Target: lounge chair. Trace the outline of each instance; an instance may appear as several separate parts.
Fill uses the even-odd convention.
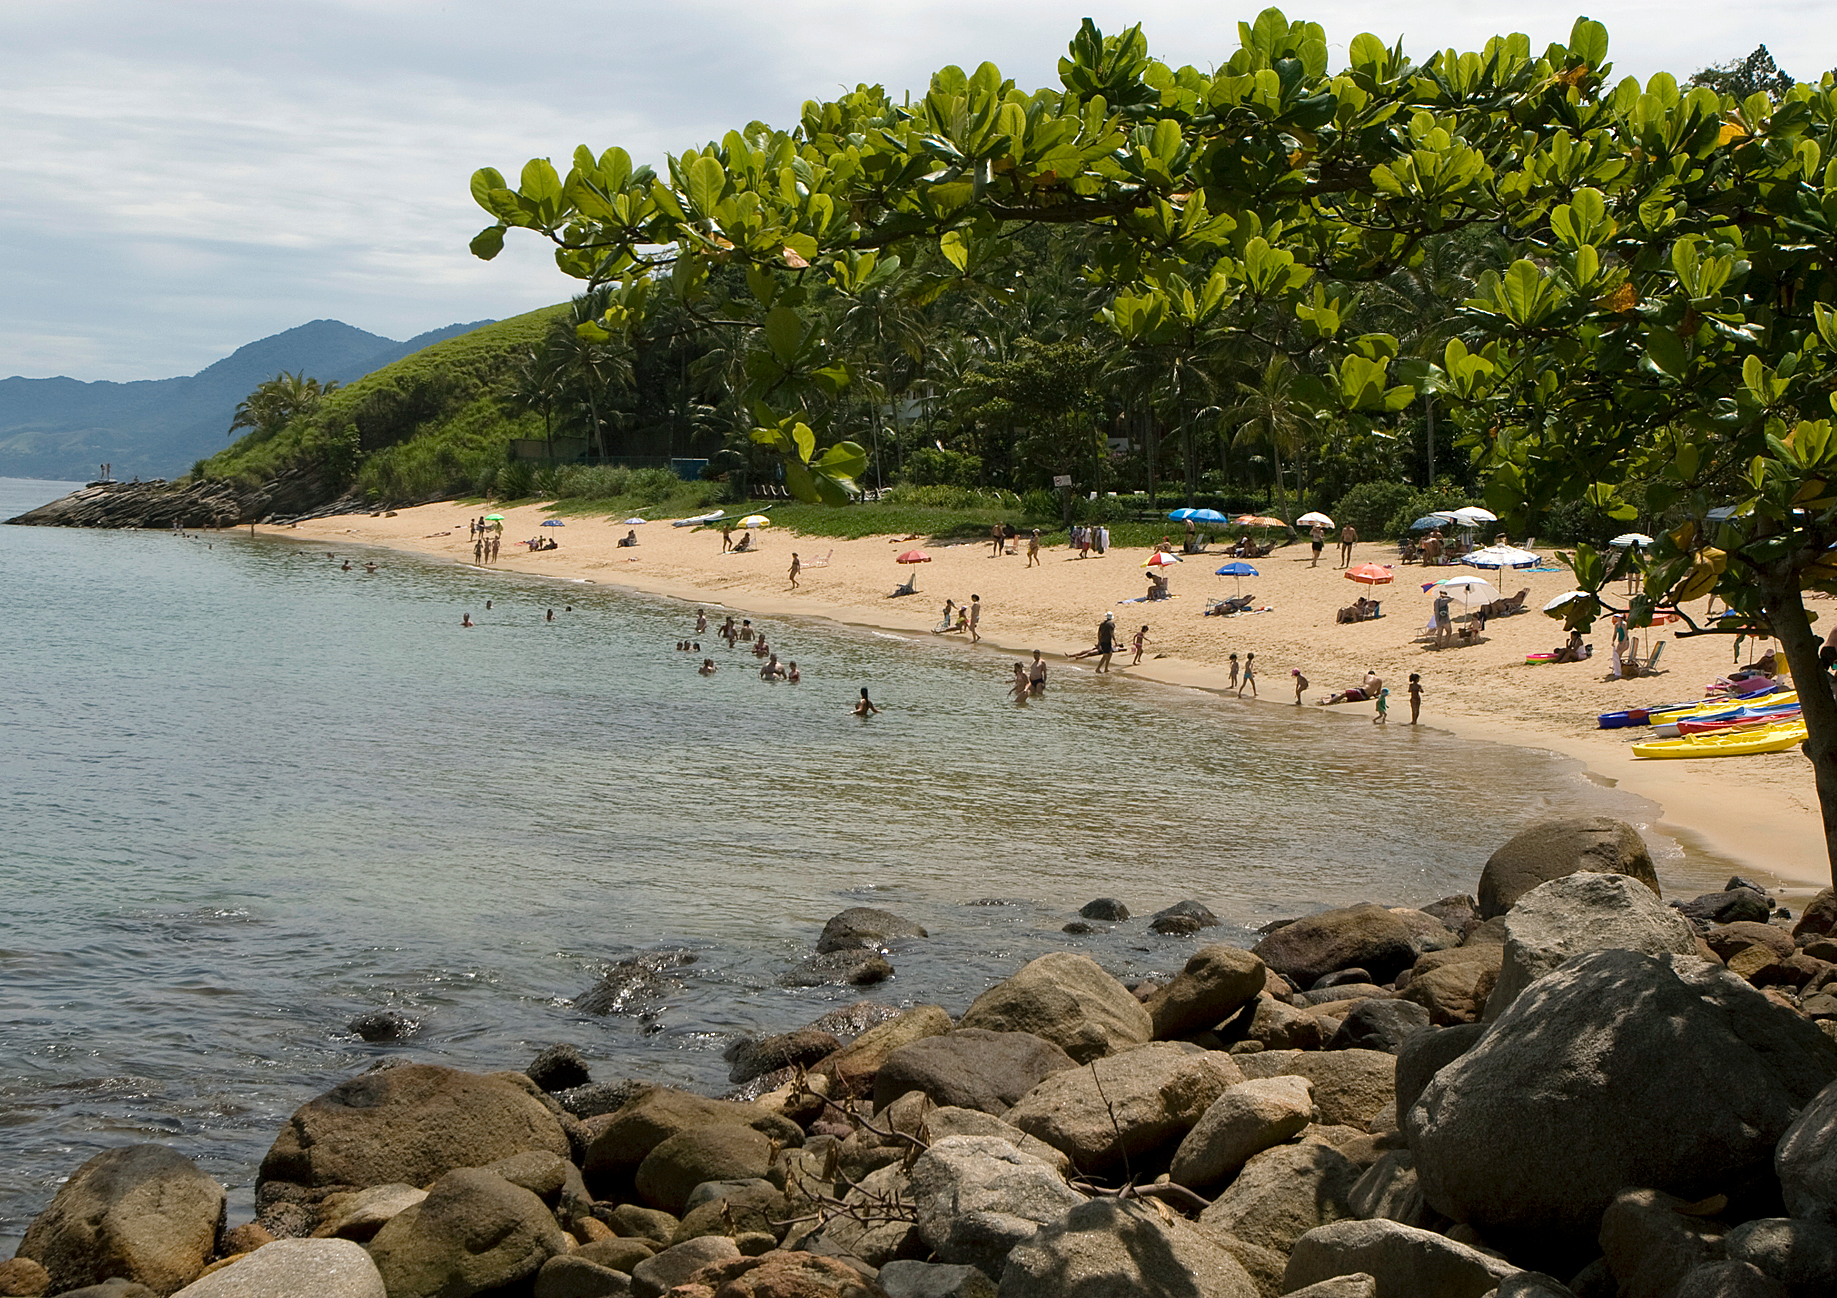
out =
[[[833,549],[822,556],[814,557],[804,563],[804,568],[819,568],[829,566],[834,553]]]
[[[1525,601],[1529,594],[1529,588],[1523,588],[1513,596],[1506,597],[1490,602],[1486,607],[1487,617],[1504,616],[1523,612]]]
[[[1204,616],[1220,616],[1244,612],[1252,606],[1255,598],[1254,594],[1229,597],[1216,601],[1205,611]]]
[[[1642,663],[1635,657],[1629,662],[1632,669],[1631,675],[1642,676],[1656,674],[1657,665],[1667,642],[1661,640],[1654,648],[1646,660]]]
[[[912,595],[916,593],[916,573],[905,583],[897,588],[887,598],[894,598]]]

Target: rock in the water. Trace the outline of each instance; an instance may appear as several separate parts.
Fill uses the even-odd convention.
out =
[[[561,1042],[541,1051],[525,1071],[541,1090],[547,1093],[561,1092],[591,1084],[591,1074],[577,1047]]]
[[[278,1240],[210,1273],[180,1291],[176,1298],[385,1298],[384,1282],[369,1254],[358,1244],[344,1239],[292,1240]]]
[[[1305,916],[1268,934],[1253,950],[1267,966],[1302,986],[1311,986],[1331,972],[1355,966],[1369,970],[1378,979],[1388,982],[1417,959],[1409,928],[1398,916],[1379,906],[1365,903]]]
[[[908,1010],[863,1032],[856,1039],[815,1066],[812,1071],[828,1080],[829,1094],[834,1099],[871,1097],[879,1069],[894,1052],[917,1041],[951,1032],[952,1024],[948,1012],[938,1005],[921,1005]]]
[[[1284,1282],[1285,1290],[1293,1290],[1339,1276],[1357,1273],[1373,1276],[1378,1298],[1483,1298],[1519,1268],[1435,1233],[1383,1219],[1368,1221],[1345,1220],[1323,1225],[1302,1235],[1291,1252]]]
[[[1688,1274],[1670,1298],[1792,1298],[1785,1286],[1746,1262],[1721,1261],[1700,1266]]]
[[[928,937],[928,931],[918,924],[888,911],[865,907],[852,907],[837,914],[827,922],[817,943],[817,952],[825,953],[859,950],[885,950],[891,943],[899,940]]]
[[[632,1271],[633,1293],[639,1298],[657,1298],[676,1286],[686,1282],[702,1268],[740,1259],[740,1252],[734,1241],[723,1236],[704,1236],[669,1248],[636,1265]]]
[[[1522,896],[1545,883],[1580,872],[1620,874],[1636,879],[1657,896],[1660,889],[1649,851],[1635,827],[1604,815],[1546,820],[1519,833],[1496,851],[1485,866],[1477,891],[1478,916],[1482,921],[1508,912]]]
[[[1773,1160],[1789,1215],[1837,1225],[1837,1081],[1833,1081],[1805,1106],[1780,1139]]]
[[[1070,935],[1088,935],[1101,930],[1086,921],[1074,920],[1062,926],[1061,931]]]
[[[940,1261],[976,1267],[991,1276],[999,1278],[1011,1249],[1085,1199],[1070,1188],[1051,1167],[1018,1151],[1009,1143],[992,1137],[956,1136],[935,1143],[914,1162],[910,1175],[910,1195],[917,1212],[918,1231]]]
[[[810,1029],[829,1033],[846,1043],[874,1026],[899,1016],[900,1010],[869,1000],[861,1000],[824,1014],[806,1026]]]
[[[1183,914],[1158,915],[1149,922],[1150,931],[1165,935],[1189,935],[1199,932],[1205,925],[1195,917]]]
[[[657,1144],[637,1168],[634,1185],[640,1198],[648,1206],[680,1217],[685,1212],[690,1192],[704,1182],[763,1177],[770,1166],[773,1142],[754,1128],[736,1125],[718,1125],[685,1130]]]
[[[1722,1225],[1683,1213],[1688,1204],[1660,1192],[1646,1189],[1628,1189],[1617,1194],[1604,1212],[1597,1240],[1622,1294],[1630,1298],[1667,1298],[1691,1269],[1722,1258]]]
[[[50,1292],[57,1293],[120,1278],[140,1284],[166,1296],[195,1279],[210,1258],[225,1216],[225,1189],[181,1154],[161,1145],[141,1144],[111,1149],[88,1160],[60,1188],[50,1204],[29,1226],[16,1254],[42,1266],[50,1278]]]
[[[1593,950],[1622,949],[1652,955],[1696,953],[1696,938],[1689,925],[1639,882],[1621,874],[1581,873],[1553,880],[1524,894],[1506,918],[1507,939],[1500,975],[1487,1003],[1485,1019],[1494,1021],[1528,986],[1571,958]]]
[[[910,1043],[890,1053],[876,1074],[873,1092],[875,1107],[881,1110],[901,1095],[915,1090],[926,1095],[938,1106],[961,1107],[1001,1115],[1047,1076],[1079,1065],[1056,1044],[1027,1032],[995,1032],[966,1028]]]
[[[567,1251],[569,1242],[539,1197],[482,1168],[462,1168],[435,1180],[424,1200],[394,1217],[379,1231],[369,1246],[370,1255],[382,1276],[389,1298],[463,1298],[532,1279],[549,1258]]]
[[[1148,1012],[1125,987],[1085,955],[1059,951],[1038,958],[978,997],[957,1026],[1001,1032],[1030,1032],[1056,1044],[1081,1064],[1152,1039],[1153,1023]]]
[[[1289,1076],[1244,1081],[1226,1089],[1180,1142],[1169,1173],[1175,1183],[1194,1188],[1211,1185],[1235,1174],[1251,1157],[1292,1137],[1310,1123],[1314,1109],[1310,1084],[1303,1078]]]
[[[810,1067],[841,1048],[841,1041],[831,1033],[804,1027],[792,1032],[742,1040],[729,1049],[725,1056],[731,1065],[729,1081],[736,1084],[748,1082],[767,1073],[793,1066]]]
[[[998,1288],[989,1277],[975,1267],[932,1263],[915,1260],[896,1260],[880,1267],[877,1282],[890,1298],[997,1298]]]
[[[1355,1216],[1349,1198],[1360,1177],[1360,1169],[1335,1149],[1318,1143],[1279,1145],[1254,1156],[1200,1216],[1199,1225],[1207,1231],[1220,1232],[1279,1254],[1288,1254],[1302,1234],[1326,1223]]]
[[[426,1186],[454,1168],[475,1167],[532,1148],[568,1157],[571,1146],[557,1119],[533,1093],[527,1078],[520,1087],[503,1075],[481,1075],[435,1065],[408,1064],[359,1075],[298,1108],[263,1159],[258,1182],[285,1182],[313,1188],[371,1186],[398,1182]]]
[[[617,962],[609,968],[596,985],[573,1002],[574,1008],[593,1014],[642,1014],[653,1008],[658,997],[681,986],[670,975],[670,971],[688,966],[698,959],[697,953],[686,948],[649,953]]]
[[[347,1030],[366,1042],[374,1044],[406,1039],[416,1034],[420,1026],[419,1021],[396,1011],[367,1011],[353,1017],[347,1024]]]
[[[1122,901],[1112,898],[1097,898],[1085,904],[1078,913],[1082,918],[1110,922],[1124,922],[1131,916],[1128,908]]]
[[[1239,1261],[1185,1221],[1165,1216],[1137,1203],[1100,1198],[1079,1205],[1014,1249],[1001,1280],[1000,1298],[1110,1298],[1259,1298],[1258,1289]]]
[[[1102,1172],[1184,1135],[1227,1088],[1244,1079],[1232,1057],[1181,1043],[1151,1043],[1096,1061],[1089,1067],[1056,1073],[1038,1084],[1004,1116],[1010,1124],[1068,1155],[1082,1172]]]
[[[1821,1221],[1774,1218],[1748,1221],[1730,1229],[1724,1242],[1728,1259],[1749,1263],[1784,1284],[1793,1295],[1820,1295],[1826,1298],[1837,1292],[1837,1227]]]
[[[719,1126],[748,1126],[784,1146],[800,1146],[803,1136],[801,1129],[784,1117],[752,1105],[714,1100],[665,1087],[656,1087],[640,1096],[611,1118],[592,1141],[581,1169],[590,1182],[607,1182],[635,1171],[660,1144],[679,1133]]]
[[[1328,1049],[1337,1050],[1353,1048],[1394,1053],[1406,1038],[1431,1024],[1430,1010],[1409,1000],[1373,998],[1359,1001],[1345,1017],[1328,1044]]]
[[[819,954],[807,958],[778,977],[779,985],[787,987],[803,987],[833,985],[870,986],[893,976],[895,970],[886,959],[876,952],[863,949],[852,949]]]
[[[646,1089],[647,1084],[631,1079],[613,1083],[592,1083],[556,1093],[553,1098],[571,1115],[580,1120],[617,1112]]]
[[[1350,1126],[1363,1131],[1387,1105],[1395,1102],[1396,1058],[1386,1053],[1354,1048],[1327,1052],[1268,1051],[1235,1059],[1246,1077],[1300,1076],[1309,1080],[1321,1124]]]
[[[1434,1073],[1405,1122],[1426,1198],[1439,1212],[1488,1232],[1569,1232],[1587,1239],[1596,1233],[1602,1212],[1621,1189],[1651,1187],[1694,1200],[1765,1167],[1775,1144],[1801,1108],[1837,1073],[1837,1042],[1726,971],[1696,958],[1607,950],[1581,957],[1529,987],[1470,1050]]]
[[[1181,972],[1146,1000],[1156,1039],[1165,1040],[1216,1027],[1261,994],[1266,982],[1266,970],[1262,961],[1252,953],[1220,943],[1203,947],[1189,959]]]
[[[1155,927],[1161,922],[1177,918],[1192,919],[1201,928],[1219,926],[1220,920],[1206,907],[1194,899],[1186,899],[1158,911],[1151,916],[1150,927]]]
[[[1704,894],[1689,901],[1674,903],[1674,908],[1701,928],[1744,921],[1765,923],[1772,910],[1764,894],[1748,888],[1734,888],[1723,892]]]

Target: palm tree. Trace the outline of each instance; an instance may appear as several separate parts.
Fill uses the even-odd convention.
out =
[[[635,379],[630,350],[614,342],[600,342],[580,335],[579,325],[595,323],[604,313],[608,290],[601,289],[573,298],[568,316],[555,322],[544,348],[565,397],[577,401],[587,417],[589,446],[603,457],[607,452],[602,411],[613,387],[630,387]]]
[[[236,408],[228,435],[233,436],[240,429],[249,428],[259,441],[271,438],[295,418],[312,413],[325,397],[338,389],[338,382],[305,377],[303,372],[290,373],[282,371],[273,379],[262,382]]]
[[[1288,511],[1283,478],[1283,450],[1289,450],[1292,458],[1299,455],[1304,434],[1314,426],[1314,413],[1301,403],[1296,392],[1297,369],[1288,357],[1279,353],[1271,356],[1253,381],[1237,383],[1240,400],[1222,413],[1224,422],[1238,426],[1233,445],[1262,444],[1269,447],[1274,458],[1278,514],[1286,520]]]

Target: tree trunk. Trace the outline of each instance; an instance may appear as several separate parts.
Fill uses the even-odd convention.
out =
[[[1794,574],[1789,574],[1787,584],[1763,583],[1763,606],[1775,636],[1779,639],[1792,672],[1808,736],[1801,748],[1812,764],[1833,886],[1837,886],[1837,695],[1833,694],[1829,677],[1819,660],[1821,641],[1808,620]]]

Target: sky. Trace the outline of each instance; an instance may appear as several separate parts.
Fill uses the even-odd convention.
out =
[[[938,66],[991,61],[1026,88],[1056,84],[1055,62],[1087,13],[1108,33],[1141,20],[1156,58],[1205,68],[1227,59],[1257,6],[1213,0],[901,0],[897,3],[574,0],[341,0],[162,0],[0,0],[0,375],[126,380],[192,373],[245,343],[320,317],[399,339],[457,321],[504,317],[560,300],[576,290],[534,236],[515,237],[492,264],[470,257],[465,244],[489,219],[469,198],[469,175],[486,164],[512,175],[533,155],[566,164],[576,145],[620,146],[650,163],[753,120],[788,126],[802,103],[864,82],[920,91]],[[1578,11],[1607,23],[1616,74],[1687,73],[1767,44],[1783,68],[1806,80],[1837,64],[1837,6],[1823,0],[1572,3],[1397,0],[1384,4],[1318,0],[1285,11],[1324,25],[1337,67],[1350,37],[1368,29],[1420,56],[1440,46],[1474,50],[1497,31],[1527,31],[1535,49],[1565,38]]]

